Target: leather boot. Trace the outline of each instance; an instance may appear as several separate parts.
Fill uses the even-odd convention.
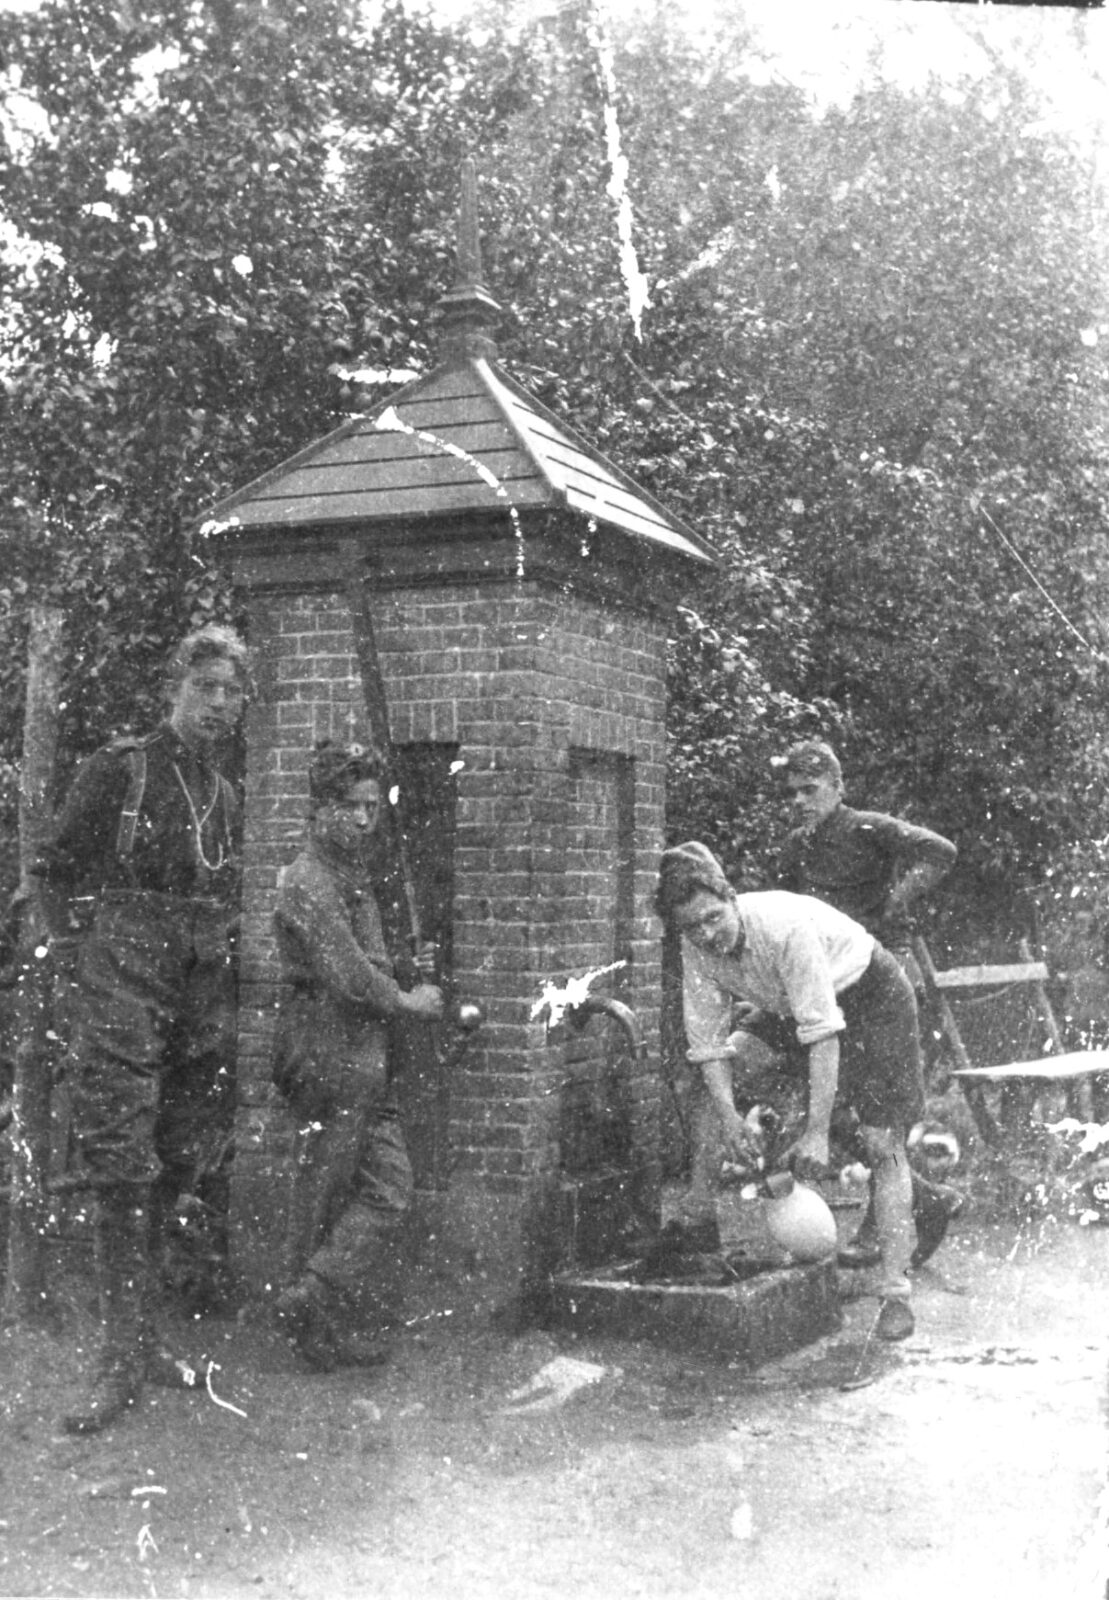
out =
[[[143,1379],[143,1315],[148,1273],[148,1240],[147,1189],[145,1185],[123,1184],[101,1190],[94,1236],[95,1261],[100,1323],[100,1345],[95,1372],[88,1390],[76,1407],[62,1418],[65,1431],[76,1434],[93,1434],[101,1432],[138,1401]]]
[[[934,1184],[915,1171],[912,1175],[912,1212],[918,1240],[911,1259],[912,1267],[919,1267],[931,1258],[945,1238],[949,1224],[964,1207],[964,1196],[950,1186]],[[839,1265],[858,1268],[875,1266],[881,1258],[874,1215],[873,1189],[871,1185],[868,1208],[855,1236],[838,1251]]]
[[[868,1186],[869,1194],[867,1208],[856,1234],[837,1251],[837,1260],[840,1266],[856,1269],[870,1268],[878,1264],[881,1259],[881,1250],[879,1245],[875,1215],[873,1181]]]
[[[389,1361],[393,1350],[392,1340],[383,1331],[353,1329],[343,1332],[337,1332],[332,1336],[337,1365],[372,1368],[384,1365]]]
[[[330,1372],[340,1363],[340,1357],[336,1345],[336,1334],[331,1315],[327,1287],[316,1274],[306,1271],[298,1280],[286,1288],[277,1298],[276,1309],[288,1339],[310,1367],[319,1372]]]
[[[913,1184],[913,1215],[917,1233],[917,1242],[910,1263],[915,1269],[928,1261],[940,1246],[946,1236],[949,1224],[964,1208],[965,1198],[958,1190],[946,1185],[935,1184],[914,1173]]]

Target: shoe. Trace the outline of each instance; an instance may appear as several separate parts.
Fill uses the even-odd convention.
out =
[[[331,1372],[338,1363],[338,1353],[335,1347],[333,1332],[318,1290],[313,1282],[303,1279],[283,1291],[277,1298],[276,1308],[289,1341],[314,1371]]]
[[[868,1268],[879,1264],[881,1260],[881,1251],[876,1237],[872,1231],[864,1226],[859,1229],[855,1236],[837,1251],[837,1263],[843,1267],[857,1269]]]
[[[339,1365],[371,1368],[386,1364],[392,1353],[392,1346],[388,1339],[379,1334],[375,1336],[367,1333],[354,1331],[333,1337],[333,1348]]]
[[[62,1425],[65,1432],[75,1435],[95,1435],[105,1430],[136,1402],[141,1391],[141,1382],[131,1362],[115,1362],[101,1367],[82,1402],[71,1412],[63,1416]]]
[[[177,1312],[183,1317],[191,1319],[207,1316],[231,1315],[236,1311],[241,1298],[239,1289],[229,1271],[221,1265],[218,1269],[190,1274],[180,1274],[168,1283],[167,1287],[176,1303]]]
[[[910,1259],[911,1266],[916,1269],[929,1260],[944,1241],[950,1222],[961,1213],[965,1205],[965,1197],[954,1189],[944,1188],[936,1190],[942,1204],[931,1203],[915,1217],[917,1242]]]
[[[890,1342],[902,1340],[911,1336],[915,1328],[915,1318],[907,1300],[899,1298],[882,1299],[875,1330],[877,1337]]]

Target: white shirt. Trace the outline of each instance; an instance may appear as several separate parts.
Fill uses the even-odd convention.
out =
[[[820,899],[781,891],[737,894],[736,903],[741,929],[735,952],[724,955],[709,953],[686,938],[682,939],[685,1019],[689,1060],[697,1063],[733,1055],[726,1041],[732,1030],[733,1000],[745,1000],[764,1010],[795,1021],[798,1041],[805,1046],[842,1031],[846,1025],[835,996],[859,980],[871,960],[876,940],[856,922]]]

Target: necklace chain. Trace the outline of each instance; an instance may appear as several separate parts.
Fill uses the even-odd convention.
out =
[[[217,843],[217,859],[211,862],[205,852],[203,841],[203,829],[212,816],[220,795],[221,786],[219,776],[215,777],[212,796],[201,815],[198,811],[189,788],[177,763],[172,762],[173,770],[186,800],[196,841],[197,854],[202,865],[210,872],[216,873],[224,866],[226,858],[222,840]]]

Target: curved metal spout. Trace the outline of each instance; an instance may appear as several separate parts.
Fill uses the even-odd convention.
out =
[[[626,1004],[610,996],[588,995],[584,1000],[568,1008],[565,1014],[567,1020],[576,1030],[582,1030],[592,1015],[604,1015],[612,1019],[624,1029],[638,1062],[646,1059],[647,1046],[634,1011]]]

